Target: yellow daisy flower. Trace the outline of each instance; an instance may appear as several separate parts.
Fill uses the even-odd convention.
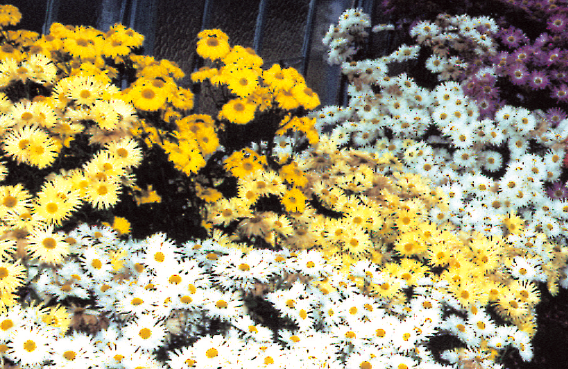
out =
[[[33,218],[35,220],[43,221],[49,224],[61,225],[63,221],[69,218],[72,214],[82,203],[77,191],[70,192],[56,187],[55,183],[47,182],[34,200],[34,203],[32,208]]]
[[[255,91],[259,85],[259,78],[258,73],[251,69],[242,69],[228,72],[226,78],[226,83],[231,91],[232,92],[240,97],[247,97]]]
[[[0,295],[3,295],[7,293],[11,293],[24,284],[24,280],[26,276],[26,268],[17,261],[15,263],[9,262],[0,262]]]
[[[291,91],[293,95],[299,103],[307,109],[314,109],[321,104],[318,95],[310,88],[303,84],[298,84],[293,87]]]
[[[85,201],[89,202],[94,208],[99,209],[108,209],[112,207],[117,204],[121,190],[121,186],[117,182],[106,180],[96,180],[92,181],[87,190],[85,196]]]
[[[289,212],[296,212],[300,213],[304,211],[306,207],[306,203],[307,199],[305,195],[297,188],[293,188],[285,193],[281,201],[285,208]]]
[[[105,148],[110,154],[112,160],[117,163],[119,167],[126,167],[124,168],[136,167],[142,162],[143,158],[143,154],[141,149],[133,138],[125,138],[118,141],[113,141],[107,144],[106,144]]]
[[[129,93],[129,95],[135,107],[141,110],[150,111],[156,111],[163,107],[166,102],[168,90],[162,88],[164,83],[163,81],[156,79],[154,80],[139,80],[134,83]]]
[[[17,7],[10,5],[2,5],[0,8],[0,27],[6,27],[4,26],[14,25],[18,24],[21,19],[22,15]]]
[[[224,33],[216,28],[212,30],[207,30],[201,31],[198,35],[199,41],[198,39],[196,52],[202,57],[214,60],[220,59],[224,57],[229,53],[231,49],[228,40],[228,36]]]
[[[300,106],[300,103],[296,99],[293,93],[289,90],[281,90],[276,94],[275,101],[277,102],[279,107],[283,109],[288,110],[294,109]]]
[[[26,248],[31,254],[33,258],[39,259],[39,262],[54,265],[58,265],[62,264],[64,259],[70,252],[69,245],[65,242],[64,237],[60,234],[54,233],[54,227],[53,225],[45,227],[35,227],[27,238],[28,244]]]
[[[241,98],[231,100],[224,105],[219,113],[219,119],[226,119],[233,123],[240,124],[244,124],[248,123],[254,119],[256,109],[256,105],[250,103],[246,100]]]
[[[0,186],[0,218],[3,218],[5,214],[9,212],[13,212],[19,214],[23,213],[27,211],[31,208],[31,194],[24,188],[22,184],[19,183],[13,186]]]
[[[64,50],[74,57],[85,59],[92,59],[101,55],[104,41],[102,32],[89,27],[78,26],[63,42]]]
[[[264,81],[269,87],[272,91],[285,90],[290,90],[294,86],[294,82],[289,72],[289,68],[283,70],[279,64],[274,64],[270,69],[263,71],[262,77]]]
[[[25,163],[31,165],[36,166],[40,169],[50,166],[54,162],[58,155],[61,146],[52,138],[40,128],[33,126],[26,126],[10,132],[8,136],[4,138],[3,147],[7,154],[20,163]]]

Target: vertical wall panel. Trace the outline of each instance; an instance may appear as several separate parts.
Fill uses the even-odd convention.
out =
[[[197,39],[197,35],[200,30],[202,17],[204,9],[204,0],[196,1],[160,0],[157,13],[156,31],[154,47],[154,56],[158,59],[166,59],[174,61],[185,71],[187,76],[179,83],[183,85],[189,85],[190,82],[189,75],[194,67],[196,59],[195,47]]]

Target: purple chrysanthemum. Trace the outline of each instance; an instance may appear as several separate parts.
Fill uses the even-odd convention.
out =
[[[551,94],[551,97],[558,100],[559,101],[564,102],[568,101],[568,85],[564,84],[560,84],[562,85],[556,86],[554,87]]]
[[[553,15],[547,20],[547,29],[554,33],[562,33],[566,28],[568,22],[568,18],[563,14],[559,13],[557,13]]]
[[[533,47],[536,49],[540,49],[546,46],[551,42],[549,33],[543,32],[536,38],[533,44]]]
[[[553,127],[556,127],[560,122],[568,117],[568,115],[562,109],[558,108],[551,108],[546,111],[546,117]]]
[[[528,39],[526,35],[519,29],[514,27],[510,27],[501,31],[500,32],[501,39],[504,44],[510,48],[517,48],[522,44],[526,43]]]
[[[516,85],[521,85],[525,84],[528,80],[530,74],[527,68],[524,64],[520,63],[516,63],[512,65],[507,69],[507,74],[508,74],[512,83]]]
[[[549,197],[553,199],[558,199],[562,200],[568,198],[568,189],[566,186],[566,184],[561,182],[562,181],[557,181],[547,188],[546,192]]]
[[[498,99],[490,97],[480,97],[475,100],[479,111],[480,119],[490,118],[491,119],[493,118],[499,104]]]
[[[516,50],[511,54],[514,61],[517,62],[526,63],[530,61],[531,57],[535,52],[534,48],[531,46],[525,46]]]
[[[531,73],[531,74],[529,78],[529,85],[533,88],[537,90],[543,89],[547,87],[550,83],[550,81],[545,71],[540,70],[536,70]]]

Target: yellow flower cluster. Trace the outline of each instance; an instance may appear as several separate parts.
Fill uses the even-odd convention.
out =
[[[252,49],[243,47],[238,45],[233,47],[229,45],[228,36],[221,31],[216,29],[199,32],[198,38],[197,53],[201,56],[213,60],[213,66],[204,67],[192,74],[193,81],[200,81],[208,80],[215,86],[222,85],[226,86],[230,92],[236,96],[223,105],[218,117],[236,124],[246,124],[254,120],[256,113],[272,109],[292,110],[298,108],[313,109],[320,104],[319,97],[307,86],[304,77],[293,68],[282,69],[279,64],[275,64],[269,69],[262,70],[263,61]],[[317,130],[312,133],[317,135]]]

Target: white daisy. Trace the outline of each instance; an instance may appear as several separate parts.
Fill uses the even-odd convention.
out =
[[[184,347],[178,350],[172,350],[168,352],[169,359],[166,363],[173,369],[186,369],[189,367],[193,367],[196,361],[195,356],[193,352],[193,347]]]
[[[229,320],[234,319],[243,313],[243,292],[239,291],[234,293],[229,293],[216,290],[208,290],[203,302],[203,305],[207,312],[207,315],[213,318],[224,320]]]
[[[101,250],[96,246],[92,246],[83,250],[81,257],[81,263],[83,267],[92,278],[97,282],[103,282],[112,279],[111,271],[113,270],[112,264],[110,262],[110,258]]]
[[[88,367],[95,354],[96,349],[90,336],[84,333],[74,331],[72,335],[59,338],[53,348],[54,353],[51,355],[51,359],[54,361],[57,368],[67,368]]]
[[[146,351],[154,351],[158,349],[163,345],[166,338],[166,328],[162,321],[159,320],[151,314],[140,314],[134,322],[128,324],[123,330],[124,337],[130,340],[135,345]]]
[[[224,367],[227,362],[226,355],[231,354],[231,350],[227,347],[225,338],[221,335],[216,335],[214,336],[204,336],[194,343],[192,347],[193,353],[197,362],[196,365],[199,368],[211,368]]]
[[[47,360],[48,360],[52,352],[51,348],[54,344],[55,336],[51,336],[38,328],[26,325],[18,327],[15,331],[12,340],[8,345],[8,352],[4,355],[8,358],[23,366],[39,366]]]

